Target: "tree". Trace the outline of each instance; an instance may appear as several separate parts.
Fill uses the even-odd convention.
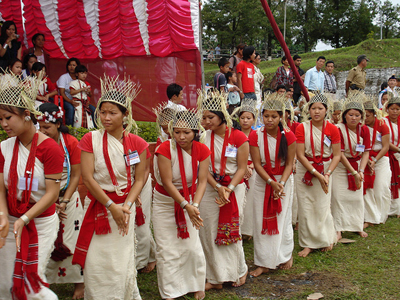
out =
[[[390,1],[386,0],[381,8],[381,12],[377,17],[378,19],[378,23],[380,26],[381,20],[383,24],[382,29],[383,38],[385,39],[399,37],[400,25],[400,16],[399,18],[400,10],[400,6],[398,5],[393,5]],[[380,14],[382,14],[382,20],[380,19],[381,15]]]

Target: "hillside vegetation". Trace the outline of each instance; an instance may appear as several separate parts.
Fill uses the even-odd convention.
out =
[[[354,46],[343,48],[317,52],[310,52],[301,54],[302,62],[301,66],[305,71],[314,66],[318,56],[325,56],[327,60],[334,60],[336,67],[335,72],[345,71],[356,65],[357,56],[364,53],[370,60],[367,68],[383,68],[400,67],[400,59],[399,55],[400,51],[400,39],[387,39],[385,40],[368,40]],[[282,65],[279,58],[271,61],[262,61],[259,67],[262,73],[266,76],[267,80],[272,77],[278,67]],[[205,62],[204,66],[206,83],[213,85],[213,76],[219,70],[217,62]]]

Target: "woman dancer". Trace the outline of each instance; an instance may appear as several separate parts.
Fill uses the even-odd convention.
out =
[[[399,194],[400,182],[400,146],[399,148],[400,140],[399,136],[400,130],[400,122],[399,118],[400,114],[400,97],[394,97],[389,99],[383,109],[388,115],[384,119],[386,123],[390,130],[390,136],[389,157],[391,170],[392,174],[391,181],[391,194],[392,198],[390,207],[389,212],[389,216],[396,216],[400,219],[400,198]]]
[[[246,283],[247,269],[242,244],[239,220],[243,213],[245,193],[245,186],[243,178],[246,171],[249,152],[248,140],[245,134],[239,130],[232,128],[232,121],[226,110],[226,97],[216,92],[210,93],[208,97],[204,94],[199,96],[198,105],[203,115],[204,122],[209,129],[205,134],[205,143],[211,151],[211,162],[209,168],[207,188],[200,207],[204,225],[200,230],[200,237],[206,258],[206,276],[207,280],[206,291],[213,288],[221,289],[224,282],[233,282],[233,286],[237,287]]]
[[[0,299],[59,299],[50,289],[46,287],[45,269],[57,236],[58,220],[55,203],[60,187],[63,159],[63,155],[56,142],[42,133],[37,131],[35,127],[36,121],[34,115],[40,114],[33,108],[38,88],[42,82],[37,79],[21,81],[18,87],[0,85],[0,124],[10,138],[2,142],[0,148],[0,263],[1,267],[0,278]]]
[[[272,95],[265,99],[262,109],[262,116],[265,126],[252,133],[249,138],[250,142],[250,150],[254,165],[257,172],[254,188],[254,208],[253,212],[254,220],[254,262],[257,268],[249,274],[256,277],[278,267],[285,269],[291,268],[293,262],[292,255],[294,244],[291,212],[292,208],[292,199],[293,180],[289,180],[292,171],[296,148],[295,135],[288,129],[284,129],[285,122],[283,118],[285,111],[285,96]]]
[[[85,299],[141,299],[136,281],[135,254],[135,235],[134,231],[135,215],[135,202],[144,184],[146,163],[146,150],[148,145],[144,140],[130,132],[133,122],[131,112],[131,103],[137,94],[138,88],[131,80],[105,77],[101,82],[101,88],[102,96],[99,100],[96,111],[98,122],[102,129],[87,133],[79,143],[79,147],[82,151],[81,160],[86,163],[82,169],[82,176],[89,193],[85,200],[85,208],[90,201],[85,215],[72,262],[78,264],[84,269]]]
[[[310,101],[304,109],[304,118],[305,122],[299,125],[296,131],[297,143],[297,158],[299,162],[297,165],[297,172],[295,177],[298,199],[299,244],[304,249],[297,254],[305,258],[313,249],[322,249],[322,251],[328,251],[332,249],[336,239],[335,229],[330,207],[330,202],[332,191],[332,187],[330,176],[337,166],[340,160],[340,135],[337,127],[326,120],[331,110],[330,104],[327,98],[322,94],[318,94],[312,97]]]
[[[178,111],[170,124],[170,134],[172,138],[160,145],[156,152],[154,171],[157,182],[154,192],[153,217],[154,234],[157,246],[156,258],[157,262],[157,272],[159,291],[163,299],[173,299],[194,291],[195,300],[204,298],[206,272],[205,259],[198,231],[203,224],[199,210],[199,204],[204,194],[207,183],[207,177],[210,151],[205,145],[198,142],[199,116],[194,110]]]
[[[79,229],[83,218],[83,210],[81,200],[77,189],[81,173],[80,166],[80,160],[81,152],[78,146],[78,140],[68,133],[68,129],[63,123],[63,112],[61,108],[52,103],[45,103],[39,106],[39,111],[43,114],[37,118],[40,126],[40,131],[54,140],[58,143],[60,149],[64,154],[64,158],[63,171],[57,207],[57,211],[60,221],[60,225],[57,239],[55,243],[55,249],[47,266],[46,275],[49,283],[75,283],[75,289],[72,299],[78,299],[83,298],[84,289],[83,278],[80,267],[72,264],[72,258],[79,233]]]
[[[341,231],[348,231],[356,232],[362,237],[368,237],[367,233],[363,231],[364,217],[364,208],[363,189],[364,171],[368,163],[370,147],[370,135],[368,127],[361,123],[365,118],[365,111],[363,105],[363,96],[359,93],[352,93],[343,104],[343,111],[341,117],[341,121],[338,125],[341,137],[341,161],[338,165],[336,172],[333,175],[333,187],[331,203],[333,217],[338,241],[342,238]]]
[[[391,200],[390,188],[391,174],[388,153],[390,142],[390,135],[389,128],[381,118],[381,112],[374,104],[372,100],[367,99],[364,103],[364,107],[366,111],[365,125],[367,125],[370,133],[371,145],[370,158],[369,156],[368,167],[365,171],[364,180],[364,203],[365,207],[364,212],[364,229],[370,224],[376,224],[385,223],[389,212]]]

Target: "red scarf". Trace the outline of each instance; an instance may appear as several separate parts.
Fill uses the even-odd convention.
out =
[[[242,239],[239,233],[239,211],[236,198],[234,191],[230,192],[229,201],[231,201],[220,208],[218,224],[218,229],[217,236],[214,242],[218,245],[228,245],[234,243],[236,243]],[[226,148],[228,144],[229,136],[229,128],[227,128],[225,134],[221,155],[220,168],[220,173],[216,181],[220,183],[221,185],[226,186],[230,185],[231,180],[230,176],[226,176],[225,172],[227,157],[225,156]],[[214,177],[217,175],[215,169],[214,136],[215,138],[214,131],[211,134],[211,141],[210,145],[211,155],[211,161]]]
[[[65,225],[64,225],[62,221],[60,221],[59,224],[59,228],[57,238],[54,244],[55,248],[51,254],[51,259],[55,261],[62,261],[73,254],[71,253],[70,249],[63,243],[63,234]]]
[[[312,161],[312,165],[315,170],[323,175],[324,173],[324,166],[323,161],[328,161],[329,159],[330,158],[326,159],[323,158],[324,144],[325,120],[323,123],[321,137],[321,141],[320,156],[315,156],[315,151],[313,135],[312,126],[313,128],[312,121],[310,121],[310,140],[313,158],[312,159],[306,158],[310,161]],[[307,170],[302,180],[303,183],[309,186],[313,186],[312,179],[315,176],[308,171]]]
[[[31,290],[35,293],[38,293],[42,285],[49,287],[38,275],[38,236],[34,220],[30,220],[32,221],[22,229],[20,251],[16,253],[16,258],[14,268],[12,293],[13,299],[23,300],[27,300],[26,290]],[[34,175],[35,158],[38,145],[38,133],[35,133],[31,143],[31,147],[24,173],[25,177],[25,185],[26,189],[22,192],[21,201],[17,200],[17,185],[19,181],[18,171],[17,171],[19,147],[19,139],[16,138],[13,150],[13,154],[9,171],[7,201],[9,214],[15,217],[19,217],[26,213],[33,205],[29,202],[30,200]],[[28,178],[31,178],[30,184],[28,184]]]
[[[278,226],[277,217],[282,211],[281,198],[274,199],[273,190],[272,186],[266,183],[265,194],[264,194],[263,217],[262,230],[261,232],[264,236],[265,234],[272,235],[279,234]],[[282,175],[285,168],[285,166],[280,166],[281,162],[278,156],[281,138],[282,134],[278,128],[275,155],[275,166],[276,167],[272,168],[271,161],[268,144],[268,139],[266,130],[264,127],[264,152],[266,164],[263,167],[273,181],[277,181],[274,175]]]
[[[347,136],[348,145],[352,158],[347,158],[350,164],[354,170],[358,171],[358,162],[360,158],[357,151],[354,155],[353,153],[352,146],[349,131],[346,123],[345,125]],[[355,183],[355,179],[351,172],[347,169],[348,185],[348,189],[352,191],[357,191],[357,188]],[[360,133],[361,127],[360,129],[359,123],[356,128],[357,136],[357,146],[360,142]]]
[[[395,152],[391,150],[389,150],[389,157],[390,165],[392,173],[391,180],[391,191],[392,199],[396,199],[399,198],[399,191],[398,191],[400,184],[400,169],[399,162],[395,156]],[[389,121],[389,125],[391,130],[391,141],[394,146],[394,141],[395,139],[392,124],[388,116],[386,117]],[[400,117],[399,117],[397,122],[398,130],[398,134],[399,136],[400,130]],[[396,147],[398,147],[400,142],[400,137],[398,136],[398,139]]]
[[[375,172],[370,170],[370,168],[365,169],[364,178],[363,191],[364,195],[366,194],[366,190],[369,189],[373,189],[374,187],[375,176]],[[373,135],[372,139],[371,148],[374,146],[376,138],[378,126],[379,121],[376,118],[375,121],[373,129]],[[372,162],[371,156],[373,156],[373,151],[370,152],[370,158],[369,158]]]

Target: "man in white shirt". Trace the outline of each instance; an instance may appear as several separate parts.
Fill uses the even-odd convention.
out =
[[[175,110],[180,111],[186,110],[186,107],[182,105],[181,104],[183,100],[183,88],[179,85],[175,83],[171,83],[167,88],[168,104],[164,107],[167,108],[171,108]]]
[[[393,74],[388,80],[388,87],[385,89],[388,94],[389,98],[394,97],[398,97],[399,95],[398,89],[397,86],[397,80],[395,75]],[[379,93],[379,104],[381,103],[382,95],[383,95],[383,91]]]
[[[316,66],[310,69],[306,72],[304,83],[309,92],[321,92],[321,94],[324,90],[324,82],[325,78],[322,69],[324,65],[326,60],[324,56],[319,56],[316,62]]]

